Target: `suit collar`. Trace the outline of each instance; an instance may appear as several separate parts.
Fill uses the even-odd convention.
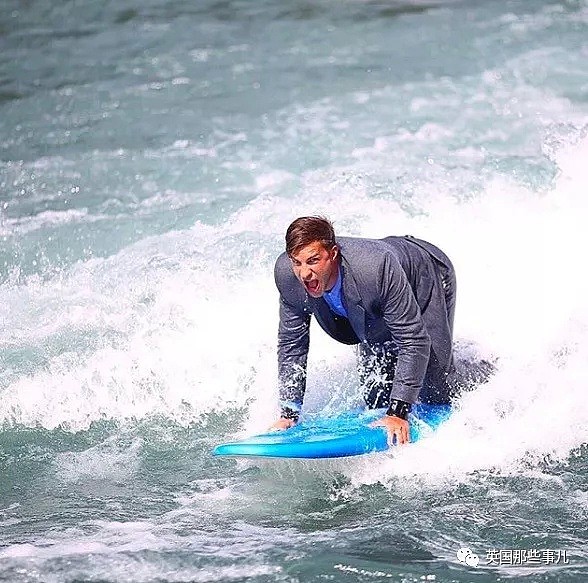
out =
[[[342,271],[342,300],[348,314],[350,322],[356,334],[361,341],[365,340],[365,310],[361,302],[359,291],[350,266],[342,254],[340,267]]]

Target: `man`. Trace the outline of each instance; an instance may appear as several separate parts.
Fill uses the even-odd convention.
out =
[[[387,407],[387,414],[376,424],[385,426],[391,439],[401,444],[409,441],[408,415],[414,402],[447,403],[450,399],[450,378],[453,374],[452,336],[456,285],[454,269],[448,257],[434,245],[412,237],[387,237],[381,240],[341,237],[336,240],[332,225],[326,218],[312,216],[295,219],[286,232],[286,252],[278,257],[275,267],[275,281],[280,294],[280,309],[278,339],[278,365],[281,418],[271,427],[284,430],[297,422],[305,393],[310,321],[313,314],[326,333],[343,344],[358,344],[360,378],[364,386],[364,398],[369,408]]]

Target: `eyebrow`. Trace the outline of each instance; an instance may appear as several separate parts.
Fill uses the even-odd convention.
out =
[[[317,252],[304,260],[306,262],[316,258],[320,258],[320,253]],[[299,260],[294,257],[291,257],[291,260],[294,262],[302,263],[303,262]]]

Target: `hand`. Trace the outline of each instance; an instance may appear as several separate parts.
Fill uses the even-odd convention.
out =
[[[284,430],[294,426],[297,423],[292,419],[280,417],[276,422],[271,425],[269,429],[272,430]]]
[[[388,439],[391,444],[405,444],[410,442],[409,425],[408,421],[395,416],[385,415],[385,416],[377,420],[370,424],[371,427],[383,426],[386,430],[388,434]]]

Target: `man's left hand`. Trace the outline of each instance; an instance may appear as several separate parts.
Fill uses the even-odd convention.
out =
[[[395,416],[385,415],[385,416],[377,420],[370,424],[371,427],[383,426],[387,430],[389,442],[392,444],[405,444],[410,442],[409,425],[408,421]]]

